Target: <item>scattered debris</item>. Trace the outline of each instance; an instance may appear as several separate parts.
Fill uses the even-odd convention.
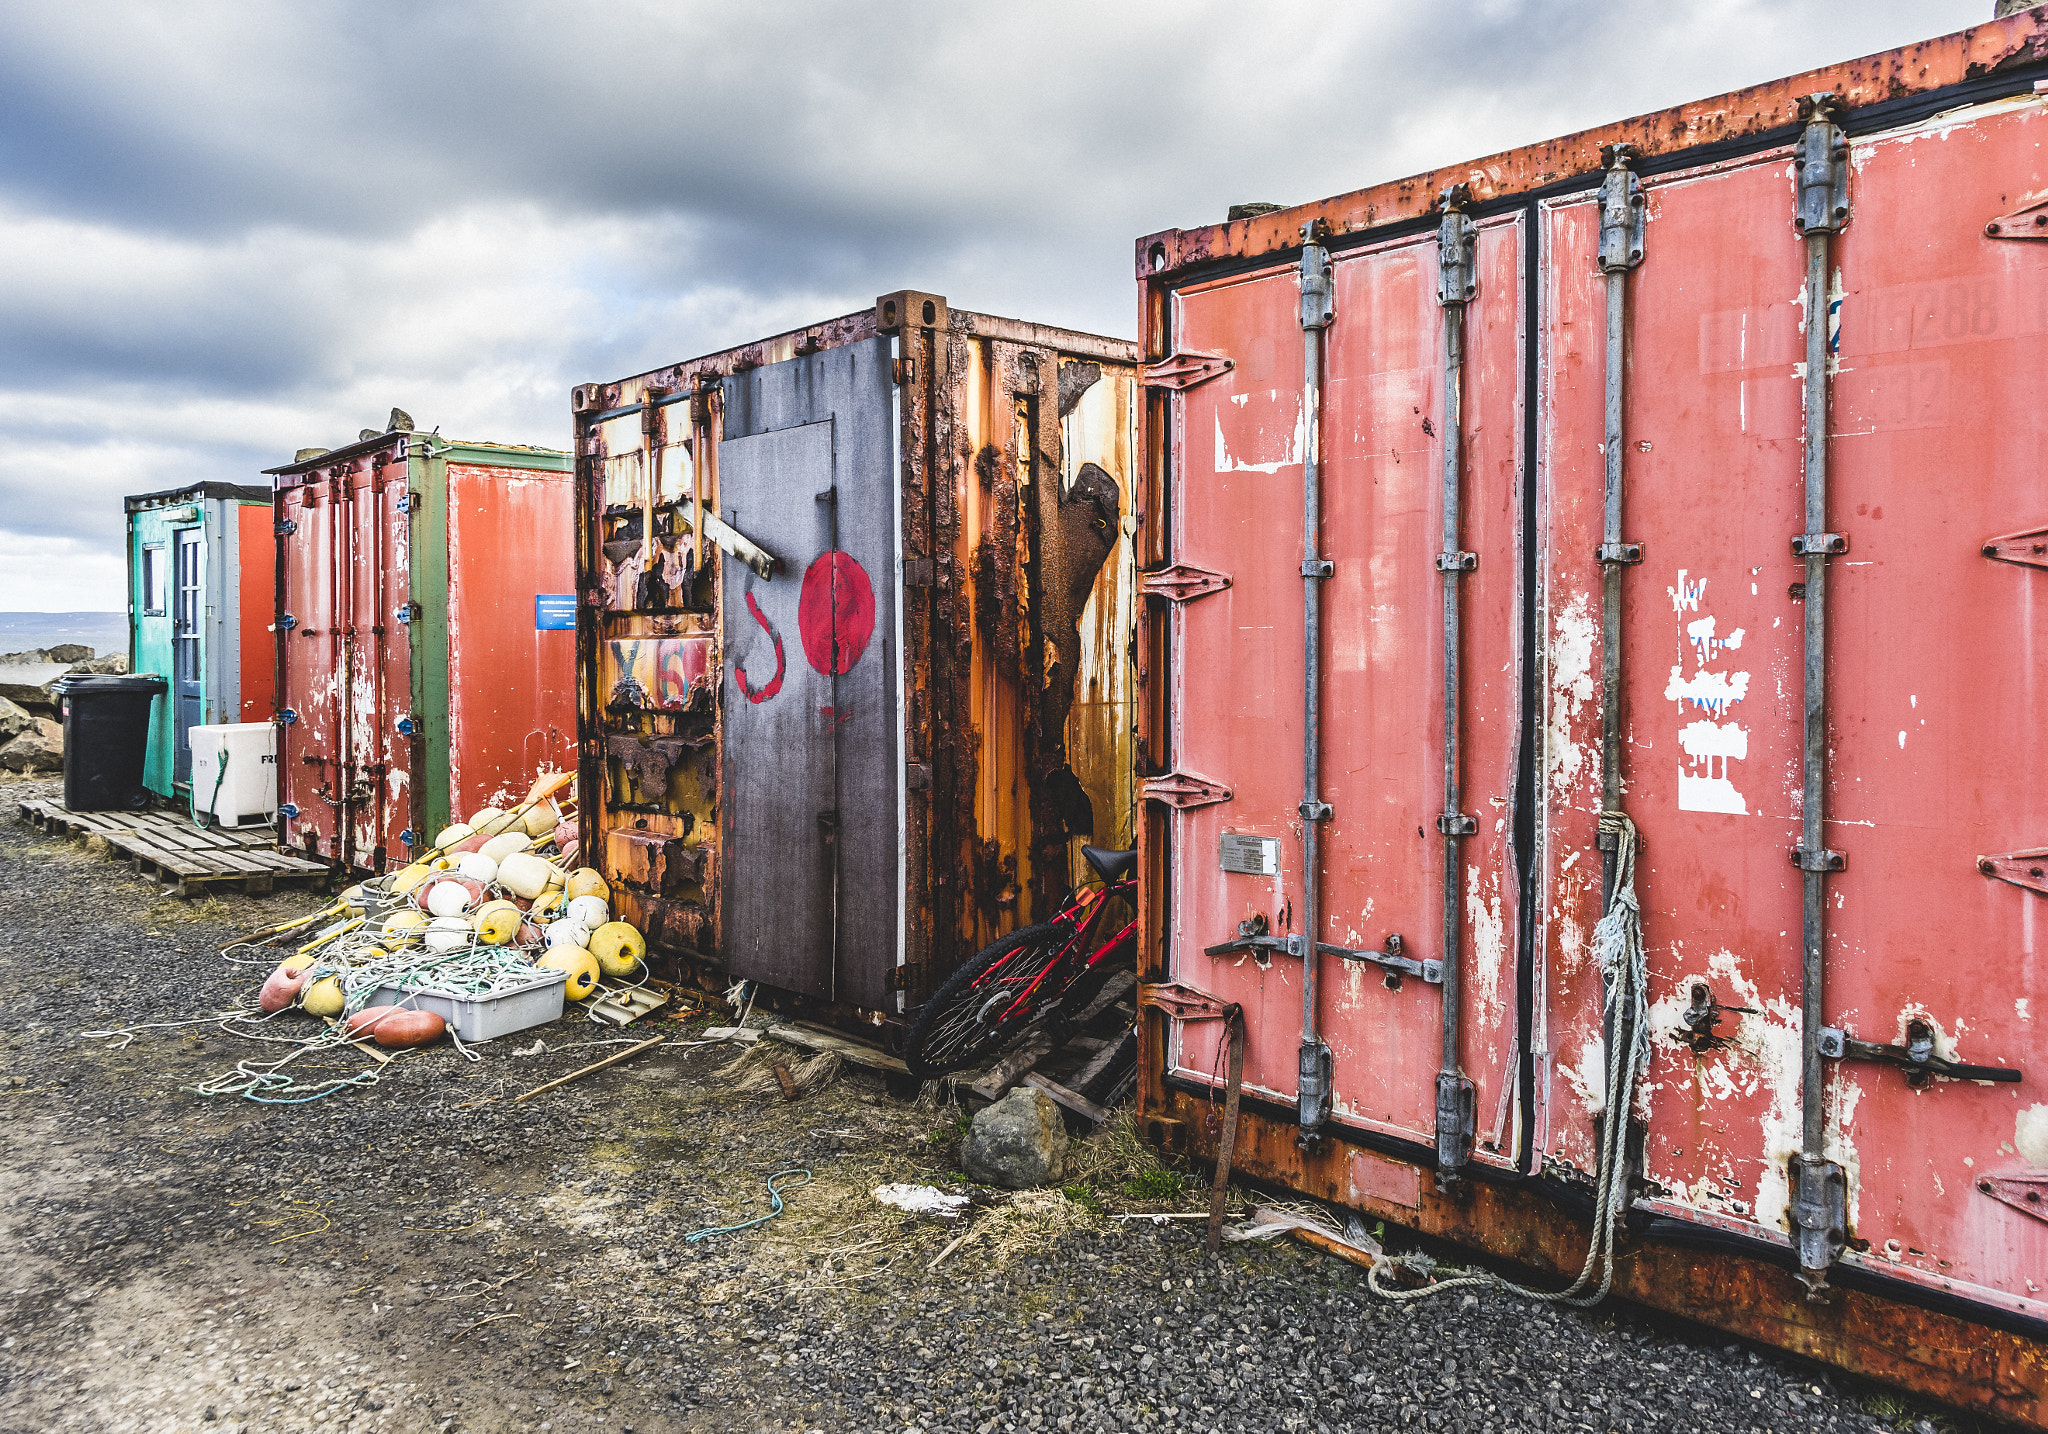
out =
[[[625,1050],[581,1068],[564,1076],[535,1088],[515,1098],[515,1104],[574,1081],[586,1075],[615,1064],[643,1051],[664,1043],[668,1038],[664,1036],[656,1036],[632,1046]]]
[[[879,1186],[873,1192],[876,1201],[911,1214],[935,1216],[941,1218],[956,1218],[971,1202],[971,1197],[963,1194],[948,1194],[933,1186],[895,1183]]]

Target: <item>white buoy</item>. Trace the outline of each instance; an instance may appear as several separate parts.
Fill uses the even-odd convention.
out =
[[[606,901],[593,895],[582,895],[569,900],[566,910],[566,916],[588,930],[593,931],[610,920],[610,914]]]
[[[460,916],[442,916],[430,923],[425,934],[425,944],[430,951],[445,952],[460,949],[469,945],[474,934],[473,929],[465,918]]]
[[[590,936],[590,929],[572,920],[563,919],[550,923],[546,930],[546,941],[549,948],[564,945],[586,949]]]
[[[455,869],[458,875],[487,884],[495,881],[498,869],[498,860],[482,852],[463,853]]]
[[[459,917],[469,909],[471,902],[469,890],[458,882],[443,880],[435,883],[428,891],[425,906],[429,913],[436,917]]]

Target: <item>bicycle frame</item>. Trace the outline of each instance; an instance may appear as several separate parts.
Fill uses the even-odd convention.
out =
[[[1137,883],[1132,878],[1110,884],[1083,886],[1072,893],[1052,919],[1072,921],[1072,933],[1054,958],[1043,966],[1035,978],[1008,1004],[997,1018],[998,1025],[1008,1021],[1029,1005],[1051,977],[1068,966],[1076,950],[1082,948],[1110,900],[1115,897],[1135,892]],[[1106,942],[1095,949],[1068,981],[1090,969],[1135,934],[1137,921],[1135,917]]]

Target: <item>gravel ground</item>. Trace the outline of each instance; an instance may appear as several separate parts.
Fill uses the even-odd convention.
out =
[[[956,1188],[957,1112],[898,1099],[855,1072],[788,1104],[727,1046],[687,1044],[706,1020],[667,1023],[675,1042],[524,1105],[509,1097],[619,1048],[582,1020],[498,1043],[473,1064],[444,1046],[393,1061],[376,1085],[296,1108],[203,1099],[179,1090],[270,1049],[230,1038],[204,1017],[250,1003],[265,968],[226,966],[215,949],[234,934],[312,906],[305,893],[183,904],[119,866],[12,821],[13,803],[53,785],[5,782],[0,817],[0,1209],[0,1430],[294,1431],[847,1430],[999,1431],[1148,1429],[1257,1431],[1966,1430],[1977,1426],[1828,1372],[1618,1304],[1588,1315],[1469,1295],[1392,1308],[1367,1292],[1357,1269],[1286,1242],[1204,1255],[1191,1225],[1117,1221],[1121,1211],[1196,1208],[1126,1135],[1076,1147],[1076,1195],[976,1196],[968,1239],[932,1269],[961,1226],[882,1209],[867,1194],[886,1179]],[[769,1174],[808,1168],[780,1220],[690,1245],[684,1234],[764,1213]],[[370,1063],[343,1051],[296,1064],[352,1075]],[[83,1034],[152,1021],[128,1040]]]

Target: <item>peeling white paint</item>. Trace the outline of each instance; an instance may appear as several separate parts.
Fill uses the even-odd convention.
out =
[[[1215,420],[1214,471],[1219,474],[1237,471],[1249,471],[1271,474],[1283,467],[1301,465],[1306,431],[1303,409],[1298,395],[1294,395],[1296,410],[1287,444],[1281,456],[1270,460],[1256,461],[1229,453],[1219,410]],[[1277,392],[1268,395],[1269,399],[1279,399]]]
[[[1477,866],[1468,866],[1466,921],[1472,936],[1480,999],[1485,1009],[1497,1018],[1503,1009],[1500,997],[1500,980],[1506,957],[1507,946],[1497,870],[1491,874],[1492,896],[1482,893],[1482,870]]]
[[[1596,1119],[1604,1113],[1606,1081],[1604,1039],[1596,1034],[1583,1045],[1577,1066],[1567,1063],[1560,1066],[1561,1072],[1577,1094],[1589,1117]]]
[[[1671,666],[1664,697],[1678,704],[1681,718],[1689,705],[1704,716],[1681,728],[1678,742],[1683,755],[1678,772],[1678,804],[1679,810],[1747,816],[1747,801],[1734,784],[1731,763],[1748,760],[1748,730],[1726,717],[1730,709],[1747,699],[1751,674],[1747,671],[1710,670],[1708,664],[1742,647],[1747,632],[1739,626],[1724,637],[1717,635],[1717,618],[1709,612],[1687,621],[1684,614],[1700,612],[1706,596],[1708,579],[1691,580],[1687,569],[1678,570],[1676,584],[1667,589],[1695,662],[1695,671],[1688,677],[1680,664]]]
[[[2048,1168],[2048,1104],[2036,1104],[2018,1114],[2013,1144],[2022,1159],[2033,1167]]]
[[[1596,690],[1591,661],[1598,628],[1585,593],[1574,593],[1563,612],[1557,616],[1548,656],[1550,698],[1545,745],[1545,762],[1552,790],[1562,796],[1588,768],[1585,750],[1572,740],[1572,724]]]
[[[2015,999],[2015,1008],[2018,1019],[2025,1021],[2032,1019],[2028,999],[2023,997]]]

